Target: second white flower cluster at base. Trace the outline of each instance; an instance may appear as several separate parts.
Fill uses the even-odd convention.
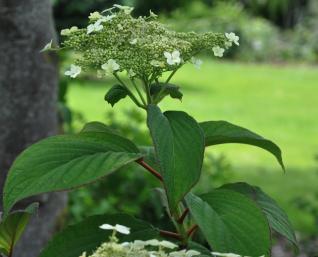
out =
[[[118,240],[116,236],[117,233],[128,235],[130,234],[131,230],[130,228],[119,224],[113,225],[108,224],[104,224],[99,227],[104,230],[109,230],[113,232],[110,238],[109,242],[103,243],[93,254],[89,256],[84,252],[80,257],[146,257],[192,257],[197,256],[202,254],[199,251],[191,249],[187,250],[186,249],[175,251],[175,250],[179,246],[169,241],[164,240],[160,241],[161,240],[153,239],[144,241],[140,240],[135,240],[134,242],[130,242],[118,243]],[[210,252],[211,256],[218,257],[250,257],[248,256],[243,256],[232,253],[228,253]],[[259,257],[265,257],[264,255]]]

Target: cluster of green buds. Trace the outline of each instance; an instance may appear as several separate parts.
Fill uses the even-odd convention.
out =
[[[122,88],[121,96],[128,96],[140,107],[145,108],[149,103],[158,104],[167,94],[179,99],[182,95],[177,88],[171,88],[167,85],[177,70],[181,68],[184,64],[189,62],[198,67],[202,64],[202,60],[196,59],[196,55],[205,50],[213,52],[215,56],[222,57],[225,50],[229,48],[234,44],[239,45],[239,37],[232,33],[209,33],[198,34],[194,32],[183,33],[170,30],[157,20],[157,15],[150,11],[149,17],[140,17],[134,18],[131,14],[133,7],[115,5],[101,13],[95,12],[90,14],[87,28],[80,29],[76,27],[62,30],[61,34],[64,38],[63,47],[76,51],[78,57],[65,74],[73,78],[77,77],[83,70],[97,72],[98,77],[113,76],[117,79]],[[129,77],[131,86],[127,85],[121,78],[123,72]],[[171,72],[164,82],[160,81],[164,72]],[[115,99],[108,99],[112,105],[121,97],[117,94]],[[51,48],[52,42],[45,47],[45,51]]]

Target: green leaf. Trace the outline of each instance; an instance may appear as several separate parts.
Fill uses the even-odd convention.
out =
[[[282,158],[282,154],[280,148],[276,144],[271,141],[264,138],[259,135],[252,132],[246,129],[235,125],[225,121],[208,121],[200,123],[200,125],[204,132],[205,136],[205,142],[206,146],[229,143],[238,143],[251,145],[259,147],[273,154],[276,158],[283,169],[285,170]]]
[[[163,178],[171,212],[173,213],[176,209],[179,202],[183,199],[184,195],[190,191],[193,186],[197,183],[200,177],[204,151],[204,137],[202,131],[197,123],[194,119],[184,112],[170,111],[163,114],[159,108],[153,104],[148,107],[148,115],[147,122],[150,130],[161,172]]]
[[[298,244],[295,236],[294,231],[286,213],[281,209],[275,201],[266,194],[258,187],[252,186],[246,183],[240,183],[227,184],[221,187],[223,188],[233,190],[242,194],[250,198],[256,202],[262,210],[266,216],[270,226],[272,228],[278,233],[286,238],[298,248]]]
[[[109,224],[114,225],[119,224],[131,228],[131,234],[125,235],[117,234],[120,242],[130,242],[137,239],[142,240],[146,240],[159,237],[159,231],[146,222],[134,218],[125,214],[117,214],[113,215],[106,215],[92,216],[77,224],[70,226],[63,231],[57,234],[43,251],[40,255],[40,257],[55,257],[59,256],[68,257],[79,257],[83,252],[87,252],[89,256],[93,251],[104,242],[108,241],[109,236],[111,235],[112,231],[103,230],[98,227],[104,224]]]
[[[122,99],[129,95],[129,91],[124,87],[120,85],[116,84],[109,90],[105,96],[105,101],[106,101],[113,106]]]
[[[106,125],[100,122],[94,121],[95,122],[90,122],[84,125],[83,130],[82,128],[81,133],[88,132],[99,132],[110,133],[117,134],[113,129]]]
[[[8,216],[2,221],[0,223],[0,253],[4,254],[8,256],[12,253],[14,247],[20,238],[26,227],[32,215],[37,210],[38,206],[38,204],[32,204],[27,208],[23,211],[17,211],[12,213]]]
[[[165,96],[170,95],[171,98],[182,100],[183,95],[181,91],[180,92],[180,87],[169,83],[168,84],[162,83],[158,83],[156,84],[152,84],[150,87],[150,92],[151,94],[154,98],[155,100],[158,96],[159,98],[159,93],[161,94],[159,100],[158,98],[157,102],[160,102]]]
[[[193,218],[200,228],[206,239],[214,251],[226,253],[233,253],[245,256],[255,256],[268,255],[271,247],[270,234],[270,230],[265,216],[253,201],[241,194],[230,190],[219,189],[198,197],[191,193],[187,195],[186,202],[189,208]]]
[[[43,193],[48,192],[72,189],[95,181],[128,164],[138,159],[142,156],[136,146],[130,141],[112,133],[106,132],[102,133],[98,132],[86,132],[76,135],[66,135],[54,136],[43,140],[33,145],[24,151],[15,161],[8,174],[4,190],[4,209],[6,214],[16,202],[27,197]]]

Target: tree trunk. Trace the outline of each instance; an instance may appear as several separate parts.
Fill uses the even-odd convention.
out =
[[[57,87],[58,79],[56,56],[45,53],[39,53],[40,49],[55,36],[50,0],[0,0],[0,196],[2,200],[2,192],[6,174],[17,155],[31,144],[43,138],[57,133]],[[32,220],[26,232],[14,252],[14,257],[36,257],[56,228],[58,218],[66,203],[66,194],[56,194],[44,195],[35,199],[25,201],[19,206],[22,207],[35,200],[40,202],[39,214]],[[2,201],[0,201],[0,211],[2,208]]]

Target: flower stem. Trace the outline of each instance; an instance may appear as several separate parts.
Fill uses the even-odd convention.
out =
[[[136,84],[134,79],[131,79],[132,83],[134,86],[144,106],[148,105],[147,104],[147,103],[144,97]]]
[[[194,225],[188,230],[187,235],[189,237],[191,237],[196,230],[198,229],[198,225],[196,224]]]
[[[171,74],[169,76],[166,81],[163,85],[158,94],[154,102],[157,103],[159,103],[162,99],[165,96],[162,96],[162,95],[166,89],[167,87],[167,85],[170,81],[174,75],[177,71],[179,69],[174,69],[176,70],[173,70]],[[156,83],[159,84],[159,82],[160,81],[156,80]]]
[[[160,235],[164,237],[167,237],[176,239],[181,241],[182,240],[182,236],[180,234],[173,232],[162,230],[160,230]]]
[[[169,83],[173,76],[174,76],[178,69],[173,70],[172,72],[167,79],[165,83],[165,84]]]
[[[149,165],[142,159],[138,159],[140,160],[135,161],[147,170],[157,178],[161,181],[163,181],[163,179],[160,173],[158,172]]]
[[[148,104],[151,104],[152,103],[152,99],[150,91],[150,87],[147,81],[147,79],[142,79],[142,80],[144,84],[145,91],[147,95],[147,100]]]
[[[136,97],[134,95],[129,89],[126,85],[115,72],[114,75],[115,77],[121,85],[128,91],[129,96],[137,106],[141,108],[146,109],[146,107],[140,103]]]
[[[184,221],[186,217],[189,212],[189,210],[190,209],[186,208],[180,217],[177,221],[179,224],[183,224]]]

